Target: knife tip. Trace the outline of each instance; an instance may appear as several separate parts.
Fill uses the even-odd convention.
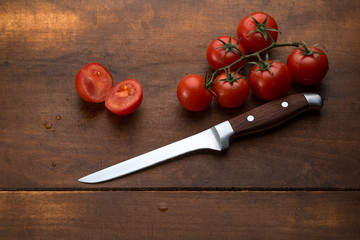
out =
[[[107,180],[105,179],[100,179],[99,177],[95,176],[92,174],[89,175],[84,177],[83,177],[77,180],[82,183],[93,184],[103,182]]]
[[[82,183],[96,183],[96,181],[90,181],[86,178],[88,177],[83,177],[77,180]]]

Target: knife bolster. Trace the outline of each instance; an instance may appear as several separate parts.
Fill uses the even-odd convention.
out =
[[[322,108],[323,102],[321,96],[317,94],[311,93],[304,93],[304,96],[308,102],[309,106],[311,110],[320,110]]]
[[[219,149],[220,151],[229,147],[230,142],[230,138],[234,133],[234,131],[229,121],[225,121],[219,124],[218,124],[211,128],[216,138],[219,145]]]

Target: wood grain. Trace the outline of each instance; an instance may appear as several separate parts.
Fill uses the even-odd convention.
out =
[[[313,108],[305,97],[305,94],[300,93],[277,99],[272,101],[255,108],[240,115],[234,118],[229,120],[230,123],[234,131],[234,136],[238,137],[251,134],[268,130],[282,124],[300,114]],[[320,103],[316,110],[320,110],[321,106]]]
[[[314,239],[358,239],[360,235],[359,213],[360,209],[360,192],[269,192],[265,191],[257,192],[195,192],[159,192],[155,191],[143,192],[131,191],[81,192],[0,192],[0,239],[179,239]]]
[[[182,108],[176,98],[176,87],[181,78],[190,73],[203,74],[210,69],[205,58],[205,53],[208,43],[216,37],[226,34],[236,35],[237,24],[246,15],[254,11],[264,10],[276,18],[281,32],[278,41],[283,42],[304,40],[309,44],[320,43],[326,47],[331,69],[321,84],[310,87],[304,87],[293,84],[288,94],[303,92],[316,92],[324,98],[324,106],[321,113],[306,114],[273,131],[233,142],[229,151],[218,154],[208,152],[191,155],[97,187],[142,188],[192,187],[287,188],[360,188],[360,136],[359,62],[360,46],[354,42],[359,37],[360,5],[358,1],[317,1],[315,8],[313,1],[254,1],[250,4],[246,1],[123,1],[119,2],[91,0],[82,1],[1,1],[0,6],[1,27],[0,36],[0,103],[0,189],[88,188],[89,186],[78,183],[76,179],[95,171],[199,132],[223,121],[234,117],[264,103],[252,95],[242,107],[230,110],[221,108],[214,102],[209,110],[199,113],[190,113]],[[100,62],[110,70],[116,82],[129,77],[139,80],[144,90],[144,101],[136,113],[125,117],[116,116],[106,110],[103,104],[87,104],[78,97],[74,85],[74,79],[78,69],[90,62]],[[278,48],[270,51],[272,58],[285,61],[292,48]],[[245,76],[249,71],[248,65],[244,70]]]
[[[360,46],[356,41],[360,36],[360,2],[348,0],[315,1],[218,0],[174,1],[162,0],[112,1],[108,0],[20,1],[1,0],[0,5],[0,239],[359,239],[360,185],[360,64]],[[324,80],[319,84],[308,87],[292,84],[288,95],[305,92],[313,92],[323,96],[324,104],[320,112],[306,113],[273,130],[232,141],[230,148],[224,152],[200,152],[177,158],[171,161],[113,181],[95,185],[80,184],[77,179],[95,171],[191,135],[266,103],[251,94],[244,105],[236,109],[222,109],[214,100],[209,110],[192,114],[181,107],[176,98],[176,87],[181,78],[188,74],[204,74],[211,70],[206,60],[206,48],[213,39],[226,34],[236,36],[237,25],[242,18],[255,11],[266,11],[276,19],[281,32],[277,42],[304,41],[310,45],[320,43],[326,50],[330,68]],[[144,100],[137,112],[125,117],[114,116],[101,104],[89,104],[80,99],[75,90],[74,79],[80,68],[90,62],[99,62],[108,68],[117,83],[126,78],[136,78],[143,86]],[[270,58],[285,62],[292,48],[278,48],[270,50]],[[251,65],[245,65],[242,75],[249,75]]]

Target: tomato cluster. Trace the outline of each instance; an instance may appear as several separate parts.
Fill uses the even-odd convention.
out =
[[[242,19],[238,25],[237,30],[237,39],[226,35],[213,40],[208,46],[206,53],[207,60],[209,64],[215,71],[212,75],[210,80],[198,75],[192,74],[184,77],[179,83],[177,89],[177,96],[181,105],[188,110],[193,111],[201,111],[207,108],[211,103],[213,95],[220,106],[228,108],[233,108],[241,106],[246,100],[249,94],[250,89],[257,97],[269,101],[284,96],[291,86],[292,80],[303,85],[312,85],[321,81],[325,76],[328,70],[328,60],[326,54],[320,49],[314,46],[309,48],[304,42],[294,42],[282,44],[277,44],[278,34],[278,25],[273,17],[263,12],[255,12]],[[294,46],[297,48],[292,51],[287,60],[287,64],[276,60],[269,60],[267,54],[270,49],[282,46]],[[254,64],[249,75],[248,80],[239,73],[246,60],[254,58],[259,62],[248,62]],[[260,57],[266,52],[265,60]]]
[[[127,79],[120,82],[114,86],[113,78],[110,72],[102,65],[98,63],[89,63],[80,69],[75,78],[75,87],[80,97],[87,102],[96,103],[100,103],[105,101],[106,108],[117,115],[127,115],[135,111],[141,104],[143,97],[143,91],[139,82],[134,79]]]

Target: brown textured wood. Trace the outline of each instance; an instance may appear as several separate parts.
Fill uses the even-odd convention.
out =
[[[360,46],[356,41],[360,36],[360,2],[351,0],[337,1],[196,0],[192,1],[144,0],[112,1],[108,0],[20,1],[2,0],[0,4],[0,239],[241,239],[359,239],[360,143],[360,79],[359,64]],[[199,132],[221,122],[235,117],[264,103],[251,94],[243,106],[236,109],[222,109],[214,101],[209,109],[200,113],[190,113],[182,108],[176,99],[176,87],[181,78],[190,73],[204,75],[209,69],[205,54],[207,46],[213,39],[226,34],[236,35],[237,24],[245,16],[256,11],[265,11],[276,19],[281,32],[277,42],[304,41],[311,45],[317,43],[324,45],[329,61],[329,72],[320,84],[308,87],[292,84],[288,95],[303,92],[319,93],[325,101],[321,112],[306,113],[273,130],[233,141],[226,152],[201,152],[188,155],[132,175],[97,185],[80,184],[77,179],[95,171]],[[98,62],[110,69],[116,83],[125,78],[135,78],[143,85],[144,97],[142,105],[134,114],[124,117],[115,116],[101,104],[89,104],[80,99],[75,91],[74,78],[79,69],[89,62]],[[272,48],[269,57],[285,62],[292,48]],[[247,65],[242,72],[247,75],[251,67]],[[168,193],[149,190],[173,190]]]
[[[129,191],[121,192],[93,192],[82,191],[78,192],[0,192],[0,205],[1,209],[0,220],[0,239],[143,239],[283,239],[289,239],[293,240],[302,239],[356,239],[360,234],[359,212],[360,208],[360,196],[359,192],[224,192],[133,192]]]
[[[253,109],[231,119],[229,121],[234,131],[234,136],[242,136],[254,133],[259,132],[273,128],[287,121],[301,113],[311,109],[313,107],[306,99],[303,93],[299,93],[271,101]],[[286,106],[282,106],[283,102],[287,104]],[[320,111],[320,106],[316,109]]]
[[[309,113],[273,131],[234,142],[228,151],[220,154],[208,152],[188,156],[100,186],[128,188],[159,187],[293,187],[356,188],[360,186],[360,147],[359,101],[360,77],[358,71],[360,46],[353,41],[359,36],[359,3],[351,1],[318,1],[315,8],[312,1],[297,2],[293,1],[270,2],[254,1],[250,4],[239,1],[124,1],[120,3],[93,1],[1,1],[0,67],[1,77],[0,96],[1,100],[0,125],[0,188],[78,188],[89,187],[76,181],[79,177],[199,132],[223,121],[234,117],[264,103],[251,95],[244,105],[236,110],[222,109],[214,102],[206,112],[190,113],[182,108],[176,99],[176,85],[188,73],[203,74],[209,69],[205,54],[208,43],[213,39],[224,34],[236,35],[237,24],[245,15],[257,10],[264,10],[276,18],[281,32],[278,41],[283,42],[304,40],[309,44],[320,43],[326,47],[331,69],[321,84],[305,88],[293,83],[288,94],[303,92],[316,92],[324,97],[324,106],[321,113]],[[101,104],[89,104],[79,99],[74,86],[74,79],[78,69],[90,62],[100,62],[110,70],[116,83],[125,78],[136,78],[144,87],[144,101],[136,113],[125,117],[114,116]],[[292,48],[287,47],[270,50],[271,58],[285,61]],[[245,76],[249,69],[248,65],[244,70]]]

